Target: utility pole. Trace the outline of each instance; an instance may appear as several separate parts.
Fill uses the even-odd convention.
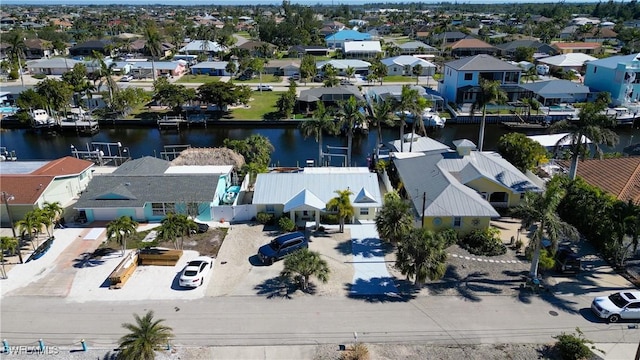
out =
[[[20,241],[17,237],[13,220],[10,208],[8,202],[15,199],[14,196],[4,191],[2,191],[2,197],[5,204],[7,210],[7,214],[10,224],[12,232],[14,238],[18,239],[18,249],[17,248],[20,264],[24,263],[21,254],[20,245]]]

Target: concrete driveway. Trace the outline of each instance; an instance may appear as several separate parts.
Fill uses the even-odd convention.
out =
[[[384,251],[374,223],[369,224],[356,224],[347,226],[351,233],[352,240],[353,263],[355,271],[352,284],[350,288],[350,293],[352,296],[373,295],[396,295],[398,290],[395,284],[395,278],[390,275],[387,269]]]

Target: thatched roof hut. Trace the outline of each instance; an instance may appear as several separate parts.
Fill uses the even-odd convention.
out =
[[[244,157],[234,151],[227,148],[188,148],[181,152],[180,155],[171,162],[172,165],[233,165],[235,170],[240,170],[245,163]]]

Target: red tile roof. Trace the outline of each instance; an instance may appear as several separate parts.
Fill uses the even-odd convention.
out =
[[[578,165],[577,175],[581,177],[588,183],[598,187],[614,196],[618,199],[624,201],[632,200],[635,204],[640,204],[640,157],[626,157],[622,158],[603,159],[601,160],[595,159],[591,159],[579,162]],[[565,166],[569,168],[569,163],[565,161]]]
[[[11,205],[32,205],[36,203],[46,188],[50,185],[54,178],[54,176],[46,175],[15,175],[9,174],[7,175],[3,175],[0,184],[0,191],[5,192],[13,196],[15,198],[8,203]],[[4,199],[0,200],[4,204]]]
[[[81,173],[94,165],[93,162],[88,161],[69,156],[51,161],[45,165],[31,173],[33,175],[50,175],[55,176],[76,175]]]
[[[593,49],[600,48],[601,44],[600,43],[592,42],[558,42],[553,44],[556,48],[561,49],[568,49],[572,48],[581,49]]]

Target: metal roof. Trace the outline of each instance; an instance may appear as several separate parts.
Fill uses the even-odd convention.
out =
[[[430,152],[435,151],[440,152],[445,151],[449,151],[450,149],[448,146],[433,139],[428,137],[424,137],[416,134],[414,134],[413,139],[413,146],[411,146],[411,137],[411,133],[404,135],[404,143],[403,148],[405,152],[408,152],[411,147],[412,152]],[[388,146],[394,151],[399,152],[401,147],[401,140],[395,140],[388,143]]]
[[[337,196],[336,192],[348,189],[353,193],[350,197],[351,202],[354,207],[382,207],[382,200],[377,175],[368,171],[353,172],[311,172],[287,173],[268,173],[258,174],[255,185],[253,204],[286,204],[293,198],[304,190],[308,190],[325,204],[330,200]],[[356,202],[362,189],[372,198],[373,202]]]
[[[118,167],[113,173],[116,175],[157,175],[164,174],[170,165],[170,162],[165,160],[149,156],[146,156],[141,158],[128,161]]]
[[[404,186],[417,213],[432,217],[441,216],[457,216],[500,217],[496,210],[474,190],[462,184],[444,169],[441,169],[438,165],[442,158],[441,154],[415,156],[401,159],[397,157],[394,162]],[[426,198],[424,206],[424,213],[422,213],[423,203],[423,193]]]
[[[382,50],[380,42],[376,40],[377,41],[349,41],[345,42],[343,46],[344,50],[344,53],[357,52],[382,52]]]
[[[435,67],[435,65],[425,60],[408,55],[402,55],[394,57],[386,58],[381,60],[382,63],[387,66],[395,65],[402,66],[414,66],[420,64],[424,68]]]
[[[202,68],[207,69],[219,69],[224,70],[226,67],[228,63],[227,61],[205,61],[192,66],[190,67],[193,69],[198,69]]]
[[[617,68],[618,64],[622,63],[628,65],[632,63],[636,63],[640,62],[640,53],[634,53],[634,54],[622,56],[612,56],[607,58],[590,61],[588,65],[592,65],[606,68],[615,69]]]
[[[521,84],[520,87],[524,88],[544,97],[549,97],[552,95],[557,95],[557,97],[566,98],[573,94],[589,94],[591,90],[587,86],[567,80],[550,80],[548,81],[543,81],[524,84]]]
[[[580,53],[570,53],[538,59],[538,62],[550,65],[562,67],[572,67],[583,66],[587,62],[597,60],[597,58],[586,54]]]
[[[468,57],[448,62],[445,66],[461,71],[516,71],[520,72],[523,70],[519,67],[489,55],[483,54]]]

